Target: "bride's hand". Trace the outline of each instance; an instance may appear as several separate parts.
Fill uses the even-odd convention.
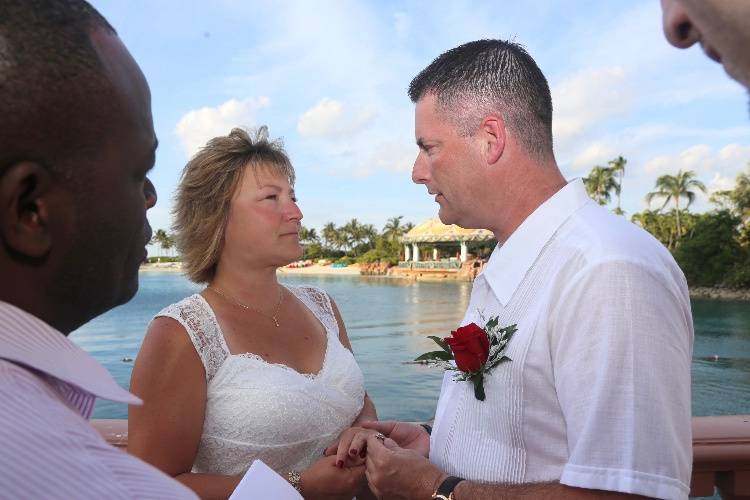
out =
[[[305,499],[319,500],[350,499],[357,495],[359,491],[367,487],[364,465],[342,468],[336,467],[336,456],[327,456],[321,458],[300,474],[300,489]]]
[[[430,434],[420,425],[402,422],[390,421],[371,421],[360,424],[371,431],[380,432],[397,443],[399,447],[416,451],[426,458],[429,456],[430,442]]]
[[[341,467],[350,467],[363,464],[366,452],[366,445],[368,437],[377,434],[377,431],[370,430],[359,427],[352,427],[342,432],[337,442],[325,449],[324,454],[326,456],[336,455],[336,466]]]

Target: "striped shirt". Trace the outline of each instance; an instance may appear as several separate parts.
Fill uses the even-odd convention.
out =
[[[167,498],[171,499],[196,498],[190,490],[150,465],[109,445],[88,422],[97,397],[129,404],[141,404],[140,400],[117,385],[107,370],[58,331],[37,318],[10,304],[0,301],[0,440],[0,499],[46,498],[89,499]]]

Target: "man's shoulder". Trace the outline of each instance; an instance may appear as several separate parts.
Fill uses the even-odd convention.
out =
[[[617,260],[622,259],[654,264],[654,259],[664,259],[663,264],[670,265],[674,263],[670,253],[655,237],[623,216],[617,215],[607,209],[592,202],[585,205],[563,226],[560,237],[561,244],[578,247],[588,260],[593,261],[613,259]]]
[[[72,432],[78,436],[89,434],[91,439],[96,439],[98,435],[85,418],[66,404],[44,375],[33,370],[6,360],[0,360],[0,397],[4,403],[0,408],[0,436],[2,441],[9,440],[40,439],[52,446],[66,446],[67,440],[66,435]]]
[[[43,376],[23,366],[0,359],[0,398],[4,402],[0,407],[0,440],[5,451],[0,456],[0,481],[6,489],[25,497],[110,498],[130,498],[137,491],[151,493],[157,496],[180,498],[191,497],[186,489],[151,466],[109,445],[84,417],[66,405]]]

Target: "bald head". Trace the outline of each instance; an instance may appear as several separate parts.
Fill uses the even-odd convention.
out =
[[[91,34],[101,30],[114,35],[114,30],[96,10],[83,0],[0,0],[0,113],[0,172],[10,164],[25,159],[34,160],[68,176],[75,156],[83,154],[93,146],[94,139],[91,135],[91,123],[106,114],[100,104],[108,99],[110,88],[97,52],[92,43]]]
[[[29,312],[66,334],[99,314],[130,299],[138,288],[138,270],[151,234],[145,211],[155,203],[155,190],[145,175],[154,164],[156,143],[150,108],[150,93],[144,75],[111,26],[84,0],[0,0],[0,189],[0,299]]]

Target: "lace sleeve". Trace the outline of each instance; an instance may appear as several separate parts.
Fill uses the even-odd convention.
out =
[[[334,315],[331,300],[328,294],[323,290],[319,288],[311,286],[290,287],[290,289],[314,314],[326,329],[329,334],[334,335],[337,340],[339,337],[339,333],[338,324]]]
[[[212,311],[201,297],[197,294],[165,308],[154,317],[168,317],[179,322],[186,331],[203,364],[206,375],[206,382],[209,383],[228,356],[221,334]]]

